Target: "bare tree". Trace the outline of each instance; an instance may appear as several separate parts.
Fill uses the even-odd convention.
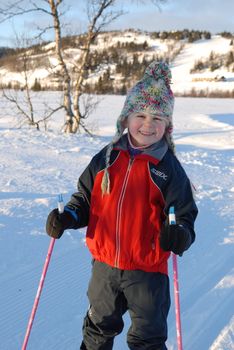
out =
[[[45,103],[43,115],[37,118],[36,113],[34,106],[33,106],[31,93],[29,94],[27,89],[26,95],[22,96],[22,94],[18,95],[17,91],[14,93],[7,91],[2,87],[2,95],[4,98],[15,106],[16,115],[20,115],[20,119],[18,121],[18,126],[20,127],[25,124],[36,127],[37,130],[40,130],[42,124],[44,129],[47,130],[47,124],[50,119],[54,113],[58,112],[58,111],[63,108],[60,104],[57,108],[52,108]]]
[[[59,12],[59,8],[63,1],[64,0],[41,0],[42,6],[30,0],[28,1],[29,5],[25,8],[21,1],[14,1],[11,5],[0,8],[0,13],[8,19],[17,15],[20,15],[31,12],[39,11],[52,17],[53,23],[52,27],[53,27],[55,34],[55,41],[56,55],[60,69],[60,74],[63,78],[63,93],[64,91],[63,108],[65,109],[66,119],[64,128],[65,132],[75,133],[81,125],[87,130],[82,120],[86,118],[92,109],[89,102],[86,106],[83,113],[81,113],[80,104],[80,98],[83,92],[83,84],[87,69],[90,52],[90,48],[91,44],[103,27],[122,14],[122,11],[116,12],[112,9],[116,1],[114,0],[88,0],[87,5],[87,12],[89,19],[89,24],[88,31],[85,38],[79,65],[76,69],[76,76],[74,86],[71,86],[72,78],[64,58],[64,54],[62,47],[61,22],[60,23],[61,12]],[[51,29],[50,25],[39,32],[40,37],[46,30]]]
[[[83,92],[83,82],[84,82],[86,73],[89,67],[90,48],[92,43],[96,38],[102,29],[117,18],[122,15],[122,11],[113,11],[113,7],[115,3],[115,0],[101,0],[97,1],[89,0],[87,3],[87,12],[89,21],[89,25],[88,29],[84,43],[84,47],[82,49],[82,54],[80,60],[80,64],[76,72],[75,90],[74,97],[74,115],[73,132],[77,132],[76,131],[80,124],[84,127],[83,121],[89,113],[90,108],[89,103],[86,107],[83,114],[81,113],[80,104],[80,98]]]
[[[57,108],[53,108],[47,105],[44,105],[43,113],[38,118],[38,114],[35,110],[34,105],[32,99],[32,83],[30,83],[31,66],[30,57],[28,50],[24,47],[30,47],[31,41],[22,37],[22,38],[17,37],[17,33],[16,36],[17,48],[20,49],[21,47],[20,53],[17,57],[18,61],[17,63],[20,67],[20,71],[22,75],[22,82],[20,88],[20,93],[16,90],[6,90],[4,86],[1,86],[2,92],[2,96],[7,100],[13,104],[15,108],[16,114],[20,116],[19,122],[19,126],[26,124],[34,127],[38,130],[40,129],[40,125],[43,124],[45,129],[47,128],[47,123],[54,113],[63,108],[60,104]]]
[[[58,8],[62,1],[63,0],[58,0],[56,1],[52,0],[48,0],[49,6],[50,4],[51,13],[50,13],[53,19],[53,25],[55,33],[56,54],[61,70],[62,74],[64,78],[64,108],[66,112],[66,127],[65,132],[75,132],[73,124],[74,115],[72,105],[72,94],[71,81],[71,77],[64,59],[63,54],[61,42],[62,41],[61,30],[60,18]]]
[[[89,101],[81,113],[81,97],[84,91],[84,84],[89,67],[90,53],[90,49],[91,45],[103,28],[123,14],[123,10],[115,10],[118,0],[87,0],[87,9],[86,13],[88,18],[88,29],[85,37],[84,44],[80,48],[82,52],[79,62],[75,68],[75,79],[72,79],[71,73],[68,69],[64,56],[64,52],[62,48],[62,36],[61,32],[62,28],[60,19],[63,13],[60,9],[61,5],[70,2],[65,0],[42,0],[36,1],[32,0],[24,1],[14,0],[7,4],[0,5],[0,21],[8,20],[13,17],[23,15],[34,12],[40,12],[52,18],[52,24],[40,29],[38,37],[41,37],[48,30],[52,28],[55,34],[55,39],[56,55],[60,69],[60,74],[63,78],[63,107],[65,111],[65,120],[64,131],[70,133],[76,133],[80,126],[84,128],[88,132],[84,122],[92,109],[92,105]],[[167,0],[149,0],[157,6],[163,3]],[[147,2],[140,0],[141,3]]]

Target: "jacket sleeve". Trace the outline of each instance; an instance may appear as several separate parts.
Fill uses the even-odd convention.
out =
[[[65,208],[67,208],[72,214],[72,211],[76,219],[76,224],[72,227],[75,229],[87,226],[89,221],[90,206],[92,190],[97,172],[101,170],[104,166],[105,156],[105,148],[94,156],[89,164],[81,175],[78,180],[78,186],[77,184],[78,191],[72,194],[70,201],[66,204]]]
[[[165,214],[168,215],[170,206],[174,206],[175,210],[177,224],[182,225],[188,229],[191,235],[191,241],[190,245],[194,242],[195,238],[194,223],[198,213],[198,211],[193,195],[191,184],[189,179],[186,174],[184,170],[176,158],[171,168],[171,172],[169,182],[164,194],[165,198]]]
[[[70,212],[74,212],[77,219],[75,224],[74,229],[87,226],[89,219],[89,213],[91,194],[92,189],[94,180],[92,171],[91,170],[91,164],[88,165],[88,166],[81,175],[78,181],[78,191],[72,194],[70,201],[66,204],[66,208],[69,208]]]

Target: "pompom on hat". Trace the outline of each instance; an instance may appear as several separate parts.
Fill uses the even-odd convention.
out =
[[[171,134],[173,128],[172,117],[174,106],[174,98],[173,93],[170,87],[171,81],[171,72],[167,63],[162,61],[161,62],[153,61],[146,69],[142,79],[136,83],[136,84],[128,93],[123,108],[119,117],[117,120],[115,136],[107,149],[106,158],[106,166],[103,177],[102,184],[102,193],[109,193],[110,180],[109,179],[108,167],[111,153],[114,144],[119,140],[127,126],[126,122],[129,115],[137,113],[146,113],[159,116],[165,120],[167,125],[165,135],[166,140],[170,149],[175,153],[174,145]]]

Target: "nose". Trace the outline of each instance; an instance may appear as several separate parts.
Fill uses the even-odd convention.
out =
[[[146,117],[144,121],[145,123],[144,122],[145,126],[146,126],[150,127],[152,124],[152,118],[151,117],[147,117],[147,119]]]

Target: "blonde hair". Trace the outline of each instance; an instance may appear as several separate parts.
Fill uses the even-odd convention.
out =
[[[104,173],[102,179],[101,185],[102,195],[106,194],[110,194],[110,178],[108,168],[110,163],[110,159],[111,153],[112,152],[114,143],[112,141],[111,143],[108,147],[106,153],[106,157],[105,162],[106,160],[106,165],[104,171]]]
[[[110,160],[112,149],[113,151],[114,144],[118,142],[118,141],[121,137],[126,127],[126,118],[123,118],[120,116],[117,121],[116,128],[116,132],[113,138],[113,139],[107,148],[105,161],[106,167],[105,165],[104,173],[102,179],[101,187],[102,191],[102,195],[111,193],[110,192],[110,178],[108,168],[110,164]]]

